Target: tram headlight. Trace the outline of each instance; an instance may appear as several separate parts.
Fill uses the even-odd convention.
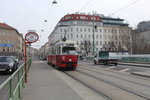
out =
[[[72,60],[73,59],[69,59],[70,63]]]

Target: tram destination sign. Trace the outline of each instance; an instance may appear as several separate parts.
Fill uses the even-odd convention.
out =
[[[37,41],[39,38],[38,34],[34,32],[28,32],[25,36],[25,40],[29,42],[29,43],[33,43]]]

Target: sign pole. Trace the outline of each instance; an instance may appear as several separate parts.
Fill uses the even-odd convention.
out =
[[[28,81],[27,76],[28,78],[27,71],[28,73],[27,62],[27,44],[36,42],[39,38],[38,34],[34,32],[28,32],[25,36],[25,42],[24,51],[25,49],[24,54],[24,60],[25,64],[24,68],[25,74],[25,83],[29,82]]]
[[[27,63],[26,65],[27,61],[27,53],[26,48],[27,42],[25,42],[25,48],[24,57],[25,67],[24,65],[25,75],[25,83],[27,83],[28,82],[27,77]]]

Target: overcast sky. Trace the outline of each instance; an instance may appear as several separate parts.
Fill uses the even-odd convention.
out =
[[[59,3],[55,4],[52,4],[53,0],[0,0],[0,22],[4,22],[11,26],[15,28],[21,33],[26,34],[28,30],[36,30],[40,37],[39,41],[33,44],[33,47],[39,48],[48,41],[48,37],[58,22],[64,15],[73,13],[78,12],[93,13],[91,12],[95,11],[100,14],[103,14],[107,16],[110,15],[113,17],[117,17],[125,19],[130,25],[132,27],[136,27],[136,26],[139,22],[144,21],[150,20],[150,11],[149,13],[150,7],[150,0],[55,0]],[[44,20],[48,20],[45,23]],[[40,30],[44,30],[43,32]]]

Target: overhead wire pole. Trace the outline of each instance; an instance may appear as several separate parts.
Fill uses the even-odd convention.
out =
[[[92,21],[93,19],[93,26],[92,24],[93,30],[92,28],[93,32],[93,57],[95,54],[95,38],[94,34],[95,36],[94,31],[94,13],[93,11],[93,16]]]
[[[95,33],[94,33],[96,26],[95,28],[94,21],[94,13],[93,11],[93,16],[92,21],[93,19],[92,24],[93,29],[92,27],[93,35],[93,57],[95,54]]]

